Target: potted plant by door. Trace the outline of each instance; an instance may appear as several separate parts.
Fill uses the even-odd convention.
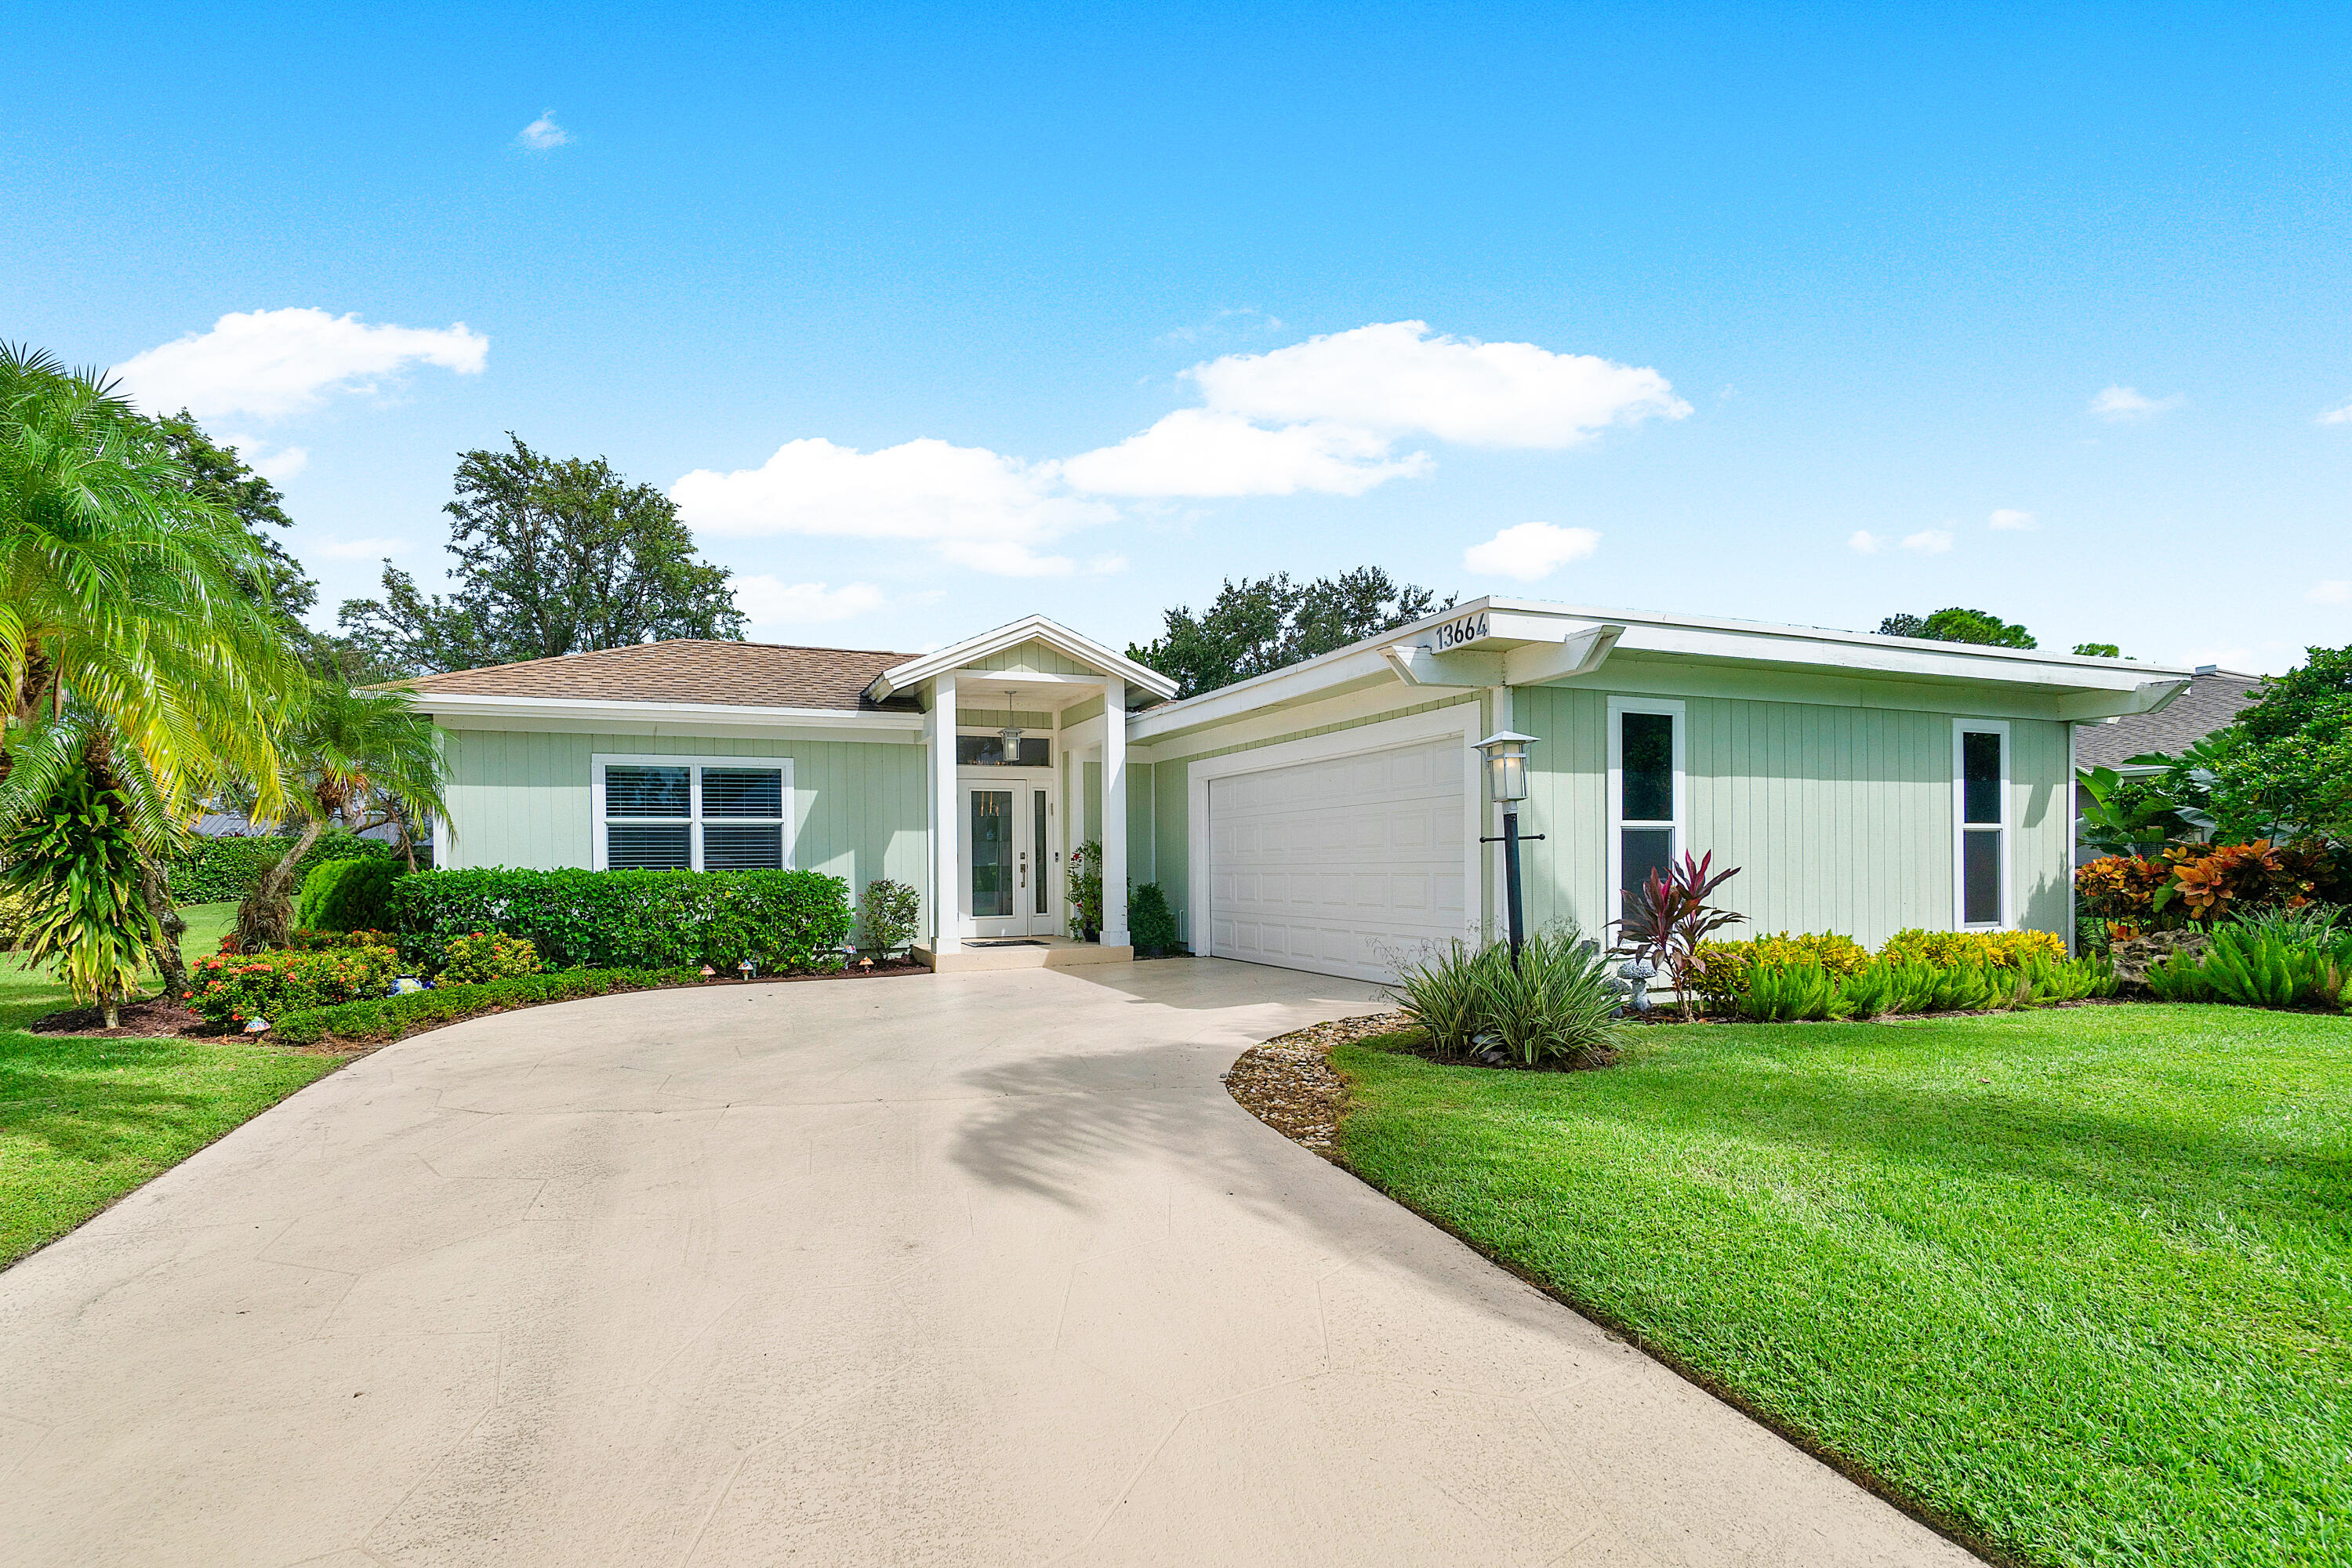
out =
[[[1067,900],[1070,934],[1090,942],[1100,942],[1103,894],[1101,869],[1101,844],[1091,839],[1073,849],[1069,857]]]

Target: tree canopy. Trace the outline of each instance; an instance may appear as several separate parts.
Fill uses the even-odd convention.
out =
[[[2352,648],[2313,648],[2301,667],[2267,680],[2257,701],[2236,716],[2212,770],[2212,812],[2231,837],[2272,837],[2298,832],[2352,838]]]
[[[462,454],[456,476],[456,498],[443,508],[453,520],[448,551],[457,559],[450,595],[424,595],[411,576],[385,563],[381,599],[345,601],[338,621],[360,654],[384,668],[416,673],[485,666],[679,637],[741,639],[744,618],[734,604],[727,569],[700,560],[671,500],[649,485],[627,483],[604,459],[550,458],[509,433],[510,450],[479,449]]]
[[[1129,647],[1129,657],[1177,680],[1180,698],[1192,696],[1300,662],[1416,620],[1456,602],[1451,595],[1440,605],[1433,589],[1395,583],[1382,568],[1368,565],[1330,577],[1296,583],[1286,572],[1260,579],[1225,580],[1218,596],[1198,616],[1187,605],[1163,611],[1164,635],[1147,645]]]
[[[184,408],[180,414],[153,421],[168,450],[184,467],[189,492],[236,519],[265,561],[250,584],[253,592],[265,597],[292,626],[316,604],[317,585],[278,536],[292,527],[292,519],[282,510],[283,494],[243,460],[236,448],[215,443]]]
[[[1951,606],[1923,616],[1902,613],[1885,617],[1877,629],[1879,635],[2025,649],[2037,647],[2036,641],[2021,625],[2005,623],[1990,612]]]

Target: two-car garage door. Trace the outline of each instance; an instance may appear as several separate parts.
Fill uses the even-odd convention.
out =
[[[1440,740],[1213,779],[1209,785],[1210,943],[1215,955],[1370,980],[1391,979],[1398,963],[1465,930],[1465,808],[1467,751],[1458,735]]]

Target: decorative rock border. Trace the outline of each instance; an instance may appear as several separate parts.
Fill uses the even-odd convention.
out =
[[[1405,1014],[1390,1012],[1319,1023],[1265,1041],[1243,1053],[1222,1079],[1234,1100],[1269,1126],[1313,1152],[1336,1163],[1335,1143],[1346,1094],[1344,1083],[1328,1062],[1331,1047],[1412,1027]]]

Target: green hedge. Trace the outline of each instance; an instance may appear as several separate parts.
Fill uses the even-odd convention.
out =
[[[293,837],[201,837],[169,861],[170,892],[176,905],[242,900],[251,891],[264,864],[291,848],[296,840]],[[305,872],[329,861],[362,858],[390,858],[394,852],[388,845],[338,828],[323,832],[301,863]]]
[[[383,855],[328,861],[313,867],[302,881],[296,903],[296,923],[298,928],[342,932],[386,929],[386,900],[394,880],[404,872],[400,861]]]
[[[576,970],[529,975],[473,984],[444,986],[386,998],[363,1000],[290,1013],[276,1021],[269,1037],[273,1044],[307,1047],[329,1038],[357,1044],[383,1043],[481,1014],[514,1007],[703,982],[696,971],[625,969],[621,970]]]
[[[415,873],[395,880],[386,902],[388,927],[400,937],[404,953],[429,973],[439,972],[449,938],[489,931],[527,937],[550,969],[733,969],[748,957],[763,974],[838,969],[852,922],[845,880],[806,870],[722,872],[468,869]]]

